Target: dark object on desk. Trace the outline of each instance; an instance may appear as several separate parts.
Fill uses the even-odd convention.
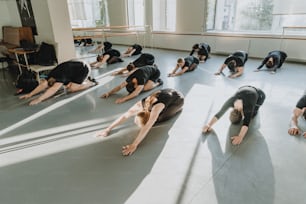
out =
[[[20,42],[20,46],[23,50],[28,51],[36,51],[38,47],[38,45],[30,41],[26,40],[21,40]]]
[[[35,61],[34,63],[39,65],[46,66],[50,66],[58,63],[57,56],[56,58],[56,53],[54,45],[43,42],[42,42],[37,52],[35,57]]]
[[[28,93],[35,89],[38,85],[39,84],[37,80],[36,79],[36,74],[30,70],[24,70],[21,75],[19,75],[16,81],[16,88],[18,88],[19,89],[16,94],[21,94]]]

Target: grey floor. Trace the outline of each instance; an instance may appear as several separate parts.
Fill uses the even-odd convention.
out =
[[[174,51],[145,48],[144,52],[150,52],[156,56],[156,63],[162,71],[163,87],[170,87],[182,91],[187,97],[183,112],[174,118],[153,128],[134,154],[125,158],[121,154],[121,146],[130,143],[137,134],[138,130],[133,124],[132,120],[115,129],[109,137],[102,139],[94,138],[95,133],[108,125],[135,102],[153,91],[143,93],[137,98],[120,105],[113,103],[117,98],[126,94],[124,89],[108,99],[100,99],[99,96],[124,80],[123,76],[111,77],[110,72],[129,63],[137,57],[125,58],[123,63],[111,65],[99,70],[93,70],[92,74],[101,83],[97,86],[82,92],[54,97],[36,106],[28,106],[28,101],[22,101],[13,95],[15,89],[12,83],[16,76],[15,67],[0,70],[1,97],[0,102],[0,204],[116,204],[127,203],[138,204],[149,203],[216,204],[273,204],[305,204],[306,179],[306,139],[300,136],[294,137],[288,135],[287,131],[291,113],[297,101],[306,88],[306,68],[304,64],[285,63],[277,73],[273,75],[266,71],[252,72],[260,64],[260,59],[249,59],[245,67],[245,75],[236,79],[213,75],[224,60],[225,56],[213,55],[207,62],[202,64],[193,72],[169,79],[166,75],[174,68],[177,58],[187,56],[188,52]],[[267,96],[258,116],[250,125],[250,129],[243,143],[238,146],[231,146],[229,137],[239,131],[239,126],[230,125],[227,114],[219,120],[212,133],[205,135],[201,134],[201,128],[213,115],[227,98],[233,94],[238,87],[249,84],[257,86],[264,90]],[[87,57],[87,51],[92,48],[78,48],[78,57],[91,62],[95,57]],[[117,46],[122,52],[127,47]],[[301,121],[301,125],[305,127],[305,121]]]

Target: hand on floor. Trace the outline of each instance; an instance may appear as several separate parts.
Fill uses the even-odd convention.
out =
[[[136,152],[137,146],[133,144],[132,144],[128,145],[126,145],[122,147],[122,154],[125,156],[133,155],[132,154],[135,150]]]
[[[30,106],[39,104],[41,101],[39,98],[35,98],[37,99],[32,100],[29,105],[30,105]]]
[[[101,131],[96,133],[96,137],[105,137],[109,135],[110,130],[106,129],[105,129]]]
[[[209,125],[205,125],[202,130],[203,133],[207,133],[211,131],[212,129]]]
[[[242,142],[243,138],[239,136],[233,136],[232,138],[231,136],[232,142],[233,145],[238,145]]]
[[[299,135],[300,133],[300,132],[299,128],[295,127],[293,127],[289,129],[288,132],[290,135]]]

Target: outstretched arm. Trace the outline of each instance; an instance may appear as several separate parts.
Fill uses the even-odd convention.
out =
[[[186,66],[178,72],[177,73],[173,73],[170,75],[168,75],[174,77],[175,76],[179,76],[185,73],[185,72],[190,68]]]
[[[261,64],[262,65],[259,65],[255,71],[259,71],[266,63],[268,61],[269,57],[268,57],[264,58],[264,59]]]
[[[114,71],[112,74],[112,76],[119,75],[123,74],[128,71],[126,67],[123,68],[117,71]]]
[[[140,143],[141,143],[157,120],[159,115],[163,109],[164,109],[165,105],[161,103],[157,103],[159,104],[154,105],[151,111],[150,116],[148,121],[140,130],[140,131],[135,139],[132,144],[128,145],[122,147],[122,154],[126,156],[130,155],[135,151]]]
[[[233,136],[231,137],[232,141],[232,144],[235,145],[239,145],[242,141],[246,134],[248,130],[248,126],[244,125],[241,127],[239,134],[237,135],[239,136]]]
[[[119,85],[114,88],[110,91],[106,93],[105,93],[100,97],[103,98],[107,98],[111,95],[119,91],[127,85],[127,82],[125,81],[123,82]]]
[[[136,50],[134,47],[130,47],[120,56],[123,57],[131,57]]]
[[[123,114],[110,125],[108,127],[101,131],[96,134],[97,137],[102,136],[100,137],[104,137],[108,136],[112,129],[126,121],[129,118],[136,115],[136,114],[142,110],[142,107],[141,100],[134,105],[126,112]]]
[[[116,103],[122,103],[136,97],[137,96],[141,93],[144,87],[144,85],[138,85],[133,92],[128,95],[123,97],[116,100]]]
[[[299,108],[295,108],[293,111],[293,112],[290,123],[290,127],[288,131],[289,134],[292,135],[299,135],[300,133],[300,129],[298,127],[298,117],[302,115],[303,111],[303,110]]]
[[[210,122],[205,125],[202,130],[203,133],[206,133],[211,131],[212,130],[212,126],[218,121],[218,118],[214,116],[210,121]]]
[[[39,85],[33,90],[29,93],[19,97],[21,99],[27,99],[43,91],[47,88],[48,88],[48,83],[46,79],[42,79]]]
[[[172,77],[175,76],[176,72],[179,68],[179,67],[177,64],[176,66],[171,73],[168,74],[168,77]]]
[[[244,68],[242,65],[241,67],[237,67],[237,72],[229,76],[231,78],[235,78],[241,76],[243,74]]]
[[[215,75],[220,75],[224,69],[225,69],[227,65],[226,64],[222,64],[218,72],[215,73]]]
[[[207,133],[207,132],[211,131],[211,127],[218,121],[218,119],[222,117],[227,110],[231,107],[233,103],[236,99],[235,96],[230,97],[224,104],[223,104],[221,108],[210,121],[210,122],[203,127],[203,133]]]
[[[29,105],[35,105],[51,97],[52,96],[60,89],[63,84],[64,83],[57,82],[55,83],[54,84],[54,85],[47,89],[47,91],[43,94],[37,98],[31,101]]]

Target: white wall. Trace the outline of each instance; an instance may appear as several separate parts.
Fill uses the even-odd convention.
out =
[[[32,7],[36,23],[38,35],[35,37],[36,43],[41,43],[42,41],[55,44],[57,52],[58,61],[61,62],[75,58],[75,51],[73,41],[73,36],[69,18],[68,8],[66,0],[31,0]],[[0,1],[0,25],[21,26],[21,23],[16,1],[17,0],[7,0],[5,1]],[[2,37],[2,31],[1,34]]]
[[[306,52],[304,51],[306,46],[306,40],[302,39],[286,39],[282,40],[281,38],[276,39],[271,37],[243,37],[239,36],[235,37],[233,36],[201,35],[184,35],[162,34],[153,34],[154,47],[159,48],[171,49],[184,50],[188,51],[195,42],[206,42],[210,44],[212,53],[221,54],[229,54],[236,50],[244,50],[248,52],[250,57],[261,58],[265,57],[268,52],[274,50],[281,50],[285,51],[288,55],[287,61],[306,62]]]
[[[76,55],[73,40],[73,35],[71,26],[69,16],[67,1],[61,0],[47,0],[50,14],[50,19],[52,27],[52,32],[54,36],[54,41],[57,45],[57,49],[58,53],[57,52],[59,62],[61,62],[73,59]],[[38,0],[36,1],[40,1],[42,0]]]
[[[8,1],[0,1],[0,28],[2,28],[2,26],[17,26],[15,27],[21,26],[21,23],[19,14],[16,1],[10,0],[6,0]],[[3,35],[1,31],[0,35],[0,39],[2,39]]]
[[[201,33],[203,30],[204,15],[205,1],[203,0],[177,0],[177,4],[176,29],[177,32],[192,33]]]
[[[119,0],[108,0],[108,6],[110,22],[110,25],[115,26],[119,26],[128,24],[127,23],[127,16],[126,11],[127,13],[126,5],[125,1]]]

